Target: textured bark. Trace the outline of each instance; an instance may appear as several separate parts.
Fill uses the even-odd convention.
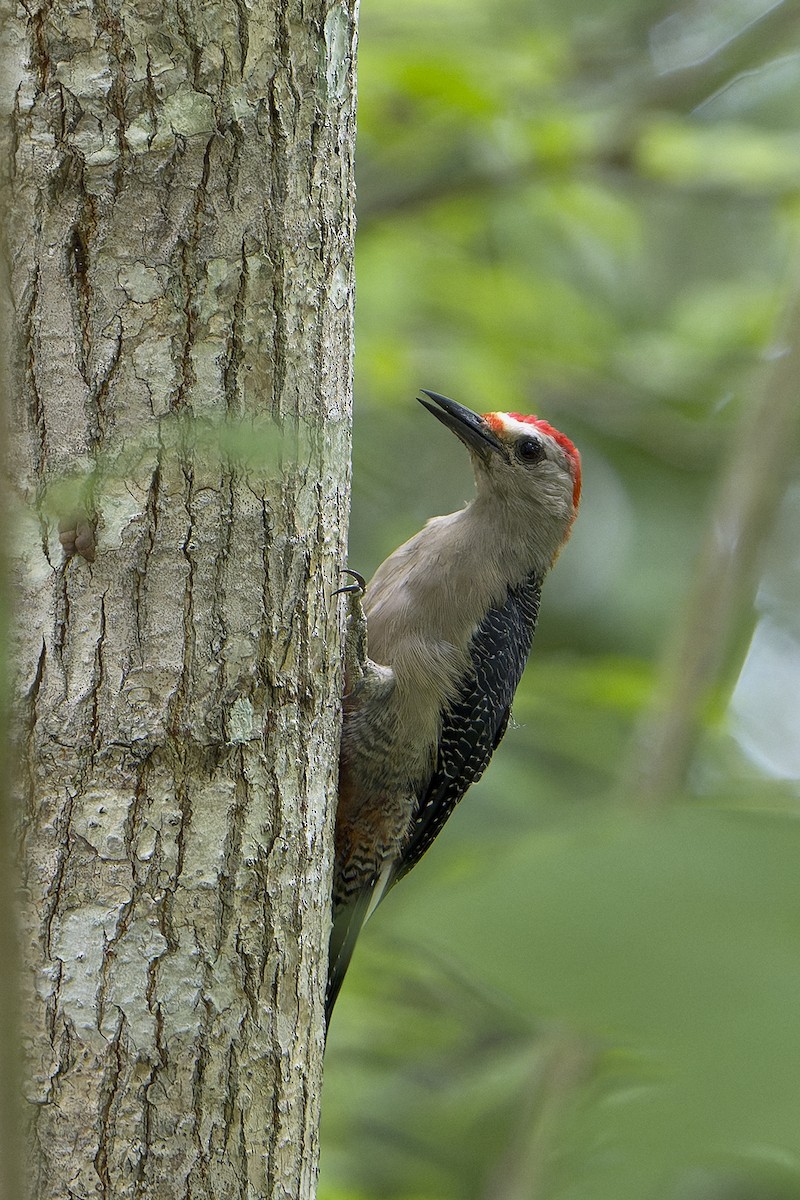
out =
[[[14,321],[11,466],[19,617],[16,631],[23,880],[24,1029],[33,1198],[310,1197],[314,1192],[340,675],[334,580],[341,565],[348,490],[352,323],[352,166],[355,21],[352,0],[164,1],[49,0],[27,5],[7,30],[11,71],[8,155],[13,201],[9,254]],[[96,561],[62,560],[57,519],[71,516],[96,524]]]

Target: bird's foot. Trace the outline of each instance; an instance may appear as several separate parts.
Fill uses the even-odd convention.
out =
[[[373,662],[368,656],[368,640],[367,621],[362,602],[366,586],[363,576],[347,568],[343,573],[352,576],[353,581],[334,592],[347,595],[348,609],[345,626],[344,645],[345,695],[350,704],[359,705],[367,700],[378,701],[387,698],[395,687],[395,676],[391,668]]]
[[[343,594],[347,595],[348,607],[345,629],[344,656],[346,691],[351,691],[354,686],[364,678],[368,671],[367,644],[367,623],[362,601],[366,586],[364,578],[359,573],[345,568],[341,573],[353,577],[351,582],[336,590],[333,594]]]

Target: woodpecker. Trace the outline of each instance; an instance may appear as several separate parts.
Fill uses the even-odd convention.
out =
[[[385,560],[365,589],[361,578],[344,588],[350,600],[345,647],[345,683],[333,892],[333,912],[326,1011],[328,1022],[363,923],[392,887],[421,859],[470,785],[481,777],[506,730],[513,698],[529,654],[537,620],[542,582],[573,529],[581,492],[581,457],[571,441],[542,419],[517,413],[490,412],[482,416],[448,398],[425,389],[419,402],[467,446],[477,484],[475,497],[459,512],[435,518]]]

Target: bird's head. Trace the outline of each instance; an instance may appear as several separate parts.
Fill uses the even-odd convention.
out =
[[[569,439],[545,421],[534,416],[497,412],[480,415],[444,396],[423,389],[426,398],[419,400],[432,414],[458,436],[470,451],[475,473],[479,502],[502,504],[521,522],[532,521],[543,532],[542,525],[549,528],[553,545],[560,547],[568,536],[577,513],[581,489],[581,462],[579,452]]]

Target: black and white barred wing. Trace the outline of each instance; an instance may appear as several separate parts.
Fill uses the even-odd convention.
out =
[[[469,786],[481,777],[506,730],[512,701],[529,654],[537,620],[541,585],[532,577],[509,591],[505,603],[500,607],[489,610],[473,636],[470,648],[473,670],[465,680],[460,694],[450,707],[443,720],[436,767],[428,785],[418,804],[401,858],[393,866],[391,885],[404,876],[419,860],[432,843]]]

